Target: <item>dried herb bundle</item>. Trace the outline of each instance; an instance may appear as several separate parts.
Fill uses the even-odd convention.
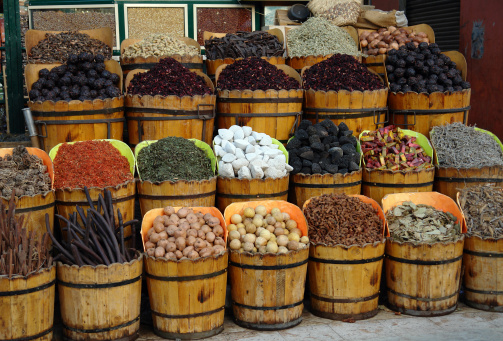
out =
[[[7,276],[10,278],[15,275],[26,276],[31,273],[36,272],[45,267],[49,267],[53,262],[48,248],[49,234],[40,235],[32,231],[28,232],[24,226],[24,216],[20,217],[19,219],[15,217],[15,197],[13,192],[9,202],[8,212],[3,203],[0,203],[0,276]]]
[[[214,38],[205,41],[206,56],[210,60],[229,58],[233,58],[262,57],[283,56],[284,51],[283,44],[279,42],[277,37],[267,32],[262,31],[248,32],[241,32],[241,31],[234,34],[228,33],[225,37],[219,38]]]
[[[204,151],[197,147],[194,142],[180,137],[166,137],[144,148],[139,152],[137,162],[140,175],[142,180],[154,182],[184,180],[205,180],[214,176],[211,165],[210,159],[205,155]]]
[[[85,216],[84,210],[77,205],[74,213],[67,219],[60,215],[55,215],[67,226],[61,230],[67,231],[67,237],[66,241],[62,240],[60,244],[49,230],[49,217],[46,213],[46,227],[55,248],[59,250],[60,254],[54,260],[60,260],[66,264],[82,266],[87,265],[95,266],[100,265],[109,265],[113,263],[122,263],[129,262],[135,258],[136,249],[126,249],[124,241],[124,228],[131,225],[132,235],[132,245],[135,245],[135,225],[138,221],[134,219],[123,223],[122,214],[118,208],[117,212],[119,225],[115,229],[115,216],[113,206],[111,192],[105,189],[104,198],[100,193],[96,209],[91,199],[87,187],[84,190],[90,206]],[[78,217],[85,223],[85,226],[79,226]]]
[[[430,135],[432,144],[436,151],[440,167],[450,167],[463,169],[470,168],[479,168],[489,166],[503,165],[503,155],[502,150],[498,143],[489,135],[480,131],[475,130],[475,127],[466,126],[461,123],[458,122],[446,125],[434,127]]]
[[[483,186],[468,187],[460,190],[459,202],[467,223],[467,233],[472,236],[498,238],[503,237],[503,190],[499,188],[487,185]]]
[[[383,240],[383,223],[379,218],[377,212],[370,204],[366,203],[355,197],[351,197],[344,194],[324,194],[324,195],[312,198],[309,204],[305,207],[304,211],[309,227],[308,231],[311,242],[316,243],[323,243],[331,246],[338,244],[349,246],[354,245],[363,245],[368,243],[372,243]]]
[[[457,218],[449,212],[445,212],[438,210],[431,206],[422,204],[415,204],[411,202],[403,202],[403,204],[396,206],[388,211],[386,215],[391,238],[396,241],[403,242],[425,243],[446,242],[456,241],[461,235],[460,225],[456,222]]]

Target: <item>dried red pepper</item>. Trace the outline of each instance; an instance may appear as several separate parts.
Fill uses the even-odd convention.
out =
[[[96,187],[103,188],[109,186],[115,186],[126,182],[133,179],[133,175],[131,174],[129,161],[109,141],[85,141],[72,144],[63,144],[59,149],[54,161],[54,171],[55,175],[54,188],[71,188]]]

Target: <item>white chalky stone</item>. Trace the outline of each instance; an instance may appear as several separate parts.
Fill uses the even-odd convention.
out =
[[[264,155],[273,158],[278,155],[279,155],[278,152],[281,153],[282,153],[281,151],[273,149],[266,149],[268,150],[264,151]]]
[[[232,139],[234,135],[230,130],[226,129],[220,129],[218,130],[218,134],[222,139],[223,140],[232,140]]]
[[[260,141],[260,143],[259,144],[263,146],[268,146],[272,144],[272,138],[269,136],[265,134],[264,135]]]
[[[234,140],[240,140],[244,139],[245,136],[243,131],[240,127],[240,129],[235,131],[234,134]]]
[[[288,164],[287,165],[286,163],[285,168],[287,172],[291,172],[293,169],[293,167]]]
[[[267,163],[269,161],[270,157],[268,155],[264,155],[263,157],[263,161]]]
[[[283,153],[278,155],[274,158],[274,159],[284,163],[286,164],[286,157]]]
[[[224,149],[219,145],[215,145],[214,147],[214,151],[216,156],[222,156],[226,154]]]
[[[239,130],[241,130],[241,127],[237,125],[233,125],[227,129],[229,130],[233,133],[234,133]]]
[[[251,134],[252,137],[257,141],[259,141],[261,137],[260,138],[260,133],[253,131]]]
[[[252,145],[256,145],[256,141],[254,137],[252,136],[248,136],[248,142]]]
[[[236,159],[236,160],[232,162],[233,169],[236,171],[240,171],[238,170],[242,168],[242,167],[247,166],[249,165],[249,161],[244,158],[239,158],[241,159]]]
[[[251,180],[252,178],[250,169],[246,166],[240,168],[238,172],[238,178],[241,179],[246,179]]]
[[[260,167],[253,165],[250,167],[252,178],[256,179],[260,179],[264,177],[264,171]]]
[[[256,159],[257,158],[257,154],[253,153],[247,153],[245,156],[248,161],[250,162]]]
[[[248,126],[243,126],[242,129],[244,133],[245,138],[246,137],[250,136],[252,132],[252,128]]]
[[[219,170],[224,166],[225,162],[221,161],[219,161],[218,164],[218,168]]]
[[[254,166],[260,167],[260,168],[264,169],[269,167],[267,163],[267,162],[264,161],[260,159],[256,159],[250,162],[250,164]]]
[[[215,136],[214,140],[214,144],[217,145],[221,145],[222,142],[222,138],[218,135],[216,136]]]
[[[245,154],[243,150],[238,148],[237,147],[235,154],[238,159],[241,158],[245,158]]]
[[[255,147],[253,145],[249,144],[248,144],[245,150],[245,151],[247,154],[250,153],[255,153]]]
[[[281,178],[283,175],[283,171],[277,169],[273,167],[269,167],[264,173],[265,177],[268,178],[274,178],[272,179]]]
[[[243,150],[245,150],[248,145],[249,145],[249,142],[243,139],[235,139],[234,142],[234,146]]]
[[[236,147],[235,147],[233,143],[229,142],[224,146],[225,151],[228,153],[235,154]]]
[[[222,162],[223,161],[227,163],[234,162],[232,161],[236,160],[236,156],[234,154],[229,153],[225,154],[222,158]]]
[[[285,162],[281,160],[274,158],[275,159],[270,159],[268,162],[269,167],[271,168],[275,168],[278,170],[283,171],[285,168]]]
[[[267,147],[274,149],[279,149],[279,146],[271,142],[271,144]]]
[[[234,178],[235,176],[232,164],[228,163],[226,163],[222,166],[224,167],[219,168],[219,175],[223,177]]]

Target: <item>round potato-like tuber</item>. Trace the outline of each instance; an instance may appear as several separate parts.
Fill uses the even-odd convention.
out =
[[[232,239],[229,245],[230,249],[235,250],[239,250],[241,247],[241,243],[239,239],[234,239],[233,241]]]
[[[163,211],[164,215],[168,216],[172,216],[170,215],[175,214],[175,209],[171,206],[168,206],[164,207]]]
[[[166,232],[168,233],[168,236],[174,236],[175,232],[178,228],[178,226],[174,225],[170,225],[166,228]]]
[[[220,220],[218,218],[214,217],[213,217],[208,220],[207,221],[207,225],[211,226],[209,227],[214,227],[220,224]]]
[[[175,259],[177,258],[175,253],[173,252],[167,252],[164,257],[168,259]]]
[[[230,220],[232,224],[238,224],[242,222],[242,218],[241,215],[238,214],[234,214],[232,215]]]
[[[205,234],[213,230],[212,229],[211,227],[207,225],[203,225],[201,228],[201,232],[202,230]]]
[[[157,257],[163,257],[165,254],[165,249],[162,247],[158,246],[155,250],[154,256]]]
[[[288,250],[285,246],[279,246],[278,251],[277,253],[280,254],[285,254],[289,251]]]
[[[215,239],[216,238],[215,233],[211,232],[208,232],[205,237],[206,241],[210,243],[213,243]]]
[[[292,240],[288,242],[287,247],[290,250],[294,251],[299,249],[299,245],[298,241],[296,241]]]
[[[266,246],[266,252],[275,253],[279,252],[278,251],[278,245],[274,242],[268,242]]]
[[[289,240],[287,236],[285,235],[281,235],[277,237],[277,244],[280,246],[286,246],[288,244]]]
[[[274,234],[279,237],[280,236],[286,234],[286,233],[285,229],[284,229],[280,227],[279,228],[275,228],[274,230]]]
[[[199,253],[194,250],[193,250],[189,252],[186,257],[190,259],[194,259],[199,258]]]
[[[183,256],[182,252],[180,250],[176,250],[175,253],[176,257],[178,260],[182,258]]]
[[[216,256],[217,255],[224,251],[225,249],[226,248],[222,245],[215,245],[213,248],[213,252]]]
[[[159,236],[161,240],[166,240],[168,237],[168,235],[166,231],[163,231],[159,233]]]
[[[255,209],[255,213],[261,215],[263,217],[265,217],[267,214],[267,208],[263,205],[258,205]]]
[[[153,222],[153,226],[157,224],[162,224],[164,223],[164,219],[162,215],[157,216],[155,217]]]
[[[157,222],[153,224],[153,227],[156,233],[159,233],[165,230],[165,227],[163,222]]]
[[[302,238],[301,236],[300,242],[306,244],[310,243],[309,242],[309,240],[308,236],[303,236]]]
[[[188,246],[184,248],[182,252],[185,257],[187,257],[188,253],[194,250],[194,247],[192,246]]]
[[[238,241],[241,237],[241,234],[237,231],[230,231],[228,236],[230,240],[238,239]]]
[[[155,248],[150,248],[148,249],[147,250],[147,255],[150,256],[154,257],[155,255]]]
[[[255,243],[256,238],[255,234],[252,234],[250,233],[243,236],[243,240],[246,244],[246,242]]]
[[[262,247],[261,245],[258,249],[258,252],[261,253],[266,253],[266,246],[264,245]]]
[[[170,242],[174,243],[176,239],[173,235],[172,237],[170,237],[168,238],[168,242]]]
[[[213,253],[213,249],[209,247],[205,248],[204,248],[199,251],[199,256],[202,257],[207,257],[212,255]]]
[[[169,242],[165,239],[163,239],[161,240],[157,243],[158,248],[159,247],[165,248]]]
[[[189,214],[189,210],[187,208],[183,207],[178,210],[177,214],[179,218],[184,218]]]
[[[258,249],[261,246],[265,246],[267,244],[267,240],[266,239],[262,237],[258,237],[258,239],[257,237],[255,241],[255,245]]]
[[[186,236],[186,230],[185,230],[182,228],[178,227],[175,231],[174,236],[176,238],[182,237],[185,238]]]
[[[183,250],[186,246],[186,239],[183,237],[177,237],[175,243],[176,245],[178,250]]]
[[[198,218],[194,213],[189,213],[186,217],[187,221],[190,225],[192,223],[198,222],[199,219]]]
[[[165,248],[166,251],[169,252],[175,252],[177,249],[177,247],[175,243],[173,242],[168,242]]]
[[[288,236],[288,238],[290,241],[294,241],[299,242],[300,240],[300,236],[296,233],[290,233]]]
[[[216,237],[214,243],[215,246],[218,245],[225,247],[226,244],[225,243],[224,239],[221,237]]]
[[[155,248],[156,246],[157,245],[149,241],[148,240],[145,244],[145,249]]]
[[[252,252],[254,247],[254,244],[250,242],[245,242],[244,244],[243,242],[243,247],[244,251],[248,252]]]
[[[194,244],[196,240],[196,236],[192,236],[192,235],[186,238],[186,244],[191,246],[194,245]]]
[[[206,238],[206,234],[203,230],[199,230],[197,234],[197,238],[201,239],[205,239]]]
[[[224,230],[222,226],[220,225],[215,225],[217,226],[213,227],[213,231],[212,232],[216,235],[214,236],[220,237],[224,235]]]
[[[266,230],[267,230],[271,233],[275,233],[274,232],[276,228],[276,227],[271,225],[267,225]],[[280,222],[279,224],[281,224]]]
[[[198,238],[194,244],[194,249],[199,252],[199,250],[200,250],[206,247],[207,245],[205,241],[203,240]]]
[[[153,232],[149,239],[151,243],[157,244],[157,243],[160,239],[160,238],[159,234],[154,232],[154,234]]]
[[[197,237],[198,233],[198,230],[192,229],[188,229],[186,232],[186,236],[188,237],[190,236]]]

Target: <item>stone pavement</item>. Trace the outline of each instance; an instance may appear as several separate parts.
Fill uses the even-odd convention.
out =
[[[405,315],[398,315],[381,305],[378,315],[370,319],[353,323],[347,323],[320,318],[313,315],[305,310],[303,316],[303,321],[296,327],[287,330],[268,332],[261,332],[242,328],[236,325],[229,316],[225,316],[224,331],[220,334],[204,340],[213,341],[279,341],[302,340],[320,340],[324,341],[333,340],[346,340],[379,341],[383,340],[398,341],[411,340],[416,341],[456,340],[454,341],[472,340],[503,341],[503,313],[495,313],[476,310],[460,303],[458,309],[450,315],[439,317],[413,317]],[[150,326],[142,325],[138,341],[157,340],[163,340],[154,334]]]

